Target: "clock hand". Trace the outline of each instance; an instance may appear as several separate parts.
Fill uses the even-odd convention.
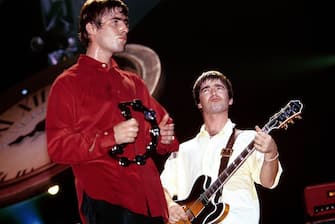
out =
[[[29,136],[29,137],[33,136],[36,132],[41,131],[45,131],[45,119],[36,124],[34,129],[29,133],[25,135],[21,136],[20,136],[10,143],[8,144],[10,145],[17,144],[21,142],[25,137]]]

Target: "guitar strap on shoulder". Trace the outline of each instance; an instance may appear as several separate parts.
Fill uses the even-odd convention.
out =
[[[233,128],[233,131],[231,135],[225,148],[222,149],[221,154],[221,162],[219,171],[219,175],[226,167],[229,159],[233,152],[233,148],[232,148],[236,138],[239,133],[240,132],[235,130],[237,129]]]

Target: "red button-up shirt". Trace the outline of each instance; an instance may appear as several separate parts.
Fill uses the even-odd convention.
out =
[[[46,127],[48,151],[51,159],[58,164],[70,164],[74,173],[79,207],[81,206],[83,190],[92,198],[106,201],[127,208],[132,211],[141,214],[148,215],[148,209],[152,216],[160,216],[167,219],[168,215],[167,207],[160,179],[160,174],[153,161],[150,157],[143,166],[133,164],[128,167],[119,166],[118,161],[109,156],[108,152],[115,143],[113,126],[125,120],[118,107],[118,103],[125,101],[141,100],[144,106],[155,111],[158,124],[167,112],[150,94],[143,80],[136,74],[121,70],[112,58],[112,66],[110,67],[85,55],[80,55],[77,63],[59,75],[53,84],[48,97],[48,101],[46,121]],[[139,122],[140,129],[135,143],[127,144],[122,155],[132,160],[136,155],[145,153],[146,147],[151,140],[149,131],[151,127],[149,122],[145,120],[142,112],[131,111],[132,116]],[[161,144],[160,139],[156,150],[160,154],[176,151],[179,145],[177,140],[168,145]]]

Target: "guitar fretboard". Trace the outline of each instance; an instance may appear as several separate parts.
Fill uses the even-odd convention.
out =
[[[251,142],[240,154],[237,158],[235,158],[233,162],[228,166],[226,168],[219,176],[206,191],[204,191],[202,197],[201,195],[202,200],[209,201],[212,195],[216,193],[218,189],[224,185],[229,179],[238,169],[251,154],[255,149],[253,146],[253,142]],[[262,129],[263,132],[269,133],[271,129],[270,126],[269,128],[270,123],[269,121]]]
[[[207,200],[208,201],[211,197],[212,195],[216,193],[218,189],[222,186],[228,181],[229,177],[231,177],[243,163],[254,150],[255,150],[254,147],[247,147],[247,148],[243,150],[241,154],[228,166],[226,168],[219,176],[214,183],[213,181],[212,185],[203,193],[203,198],[204,196]],[[252,146],[253,145],[252,143],[248,146]]]

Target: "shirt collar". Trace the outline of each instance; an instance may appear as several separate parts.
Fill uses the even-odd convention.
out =
[[[84,54],[80,54],[79,58],[78,59],[78,64],[84,65],[88,67],[95,68],[95,69],[107,71],[110,70],[109,66],[105,63],[103,63],[95,59]],[[111,58],[110,63],[112,68],[118,68],[118,65],[114,58]]]
[[[228,119],[226,124],[225,125],[215,136],[220,136],[224,135],[224,134],[229,132],[229,134],[234,127],[235,127],[235,123],[234,123],[229,119]],[[201,127],[199,132],[197,136],[198,139],[203,138],[209,138],[211,137],[205,128],[205,124],[204,123]]]

